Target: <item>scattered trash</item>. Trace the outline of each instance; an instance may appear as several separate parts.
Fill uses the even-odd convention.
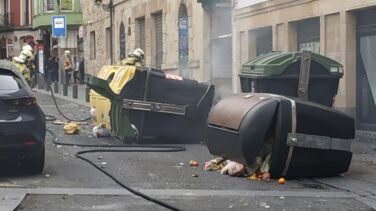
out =
[[[358,153],[360,154],[367,154],[367,152],[363,151],[361,152]]]
[[[216,158],[214,159],[213,159],[205,163],[204,168],[205,171],[219,171],[225,166],[226,162],[225,162],[226,160],[222,158]]]
[[[64,133],[70,135],[76,135],[80,133],[80,127],[74,122],[70,122],[72,123],[68,123],[64,125]]]
[[[220,173],[223,174],[227,174],[231,176],[240,176],[244,174],[245,172],[245,166],[242,164],[234,161],[231,161],[227,162],[226,166],[222,169]]]
[[[284,179],[283,177],[279,179],[278,182],[280,184],[285,184],[286,182],[285,177]]]
[[[107,162],[102,162],[101,165],[107,165]]]
[[[59,145],[56,145],[57,148],[61,148],[63,146]]]
[[[100,156],[96,158],[99,160],[104,159],[102,158],[104,157]]]
[[[227,208],[232,209],[233,207],[233,205],[231,205]]]
[[[192,177],[198,177],[198,175],[196,174],[192,174]]]
[[[285,199],[285,197],[281,196],[282,197],[278,197],[281,199]]]
[[[111,131],[107,128],[106,128],[105,124],[103,124],[93,127],[93,136],[97,138],[104,137],[109,137],[111,135]]]
[[[64,125],[65,123],[65,122],[60,120],[56,120],[52,122],[52,124],[59,125]]]
[[[269,208],[271,207],[264,202],[263,202],[259,204],[260,207]]]
[[[199,163],[197,161],[191,160],[189,163],[190,166],[198,167],[199,165]]]
[[[183,163],[179,163],[179,165],[184,166],[186,164]]]
[[[45,174],[46,179],[47,178],[50,178],[50,175],[49,174]]]

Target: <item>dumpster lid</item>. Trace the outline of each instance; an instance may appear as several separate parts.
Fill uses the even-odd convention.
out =
[[[261,102],[271,98],[270,96],[262,94],[257,94],[257,96],[250,94],[245,95],[243,94],[237,94],[222,100],[213,108],[209,117],[208,122],[209,124],[219,126],[236,130],[239,130],[241,124],[248,111]],[[232,109],[235,104],[238,109]]]
[[[108,81],[106,80],[101,79],[94,76],[88,75],[86,75],[86,79],[85,80],[88,87],[96,92],[101,95],[111,100],[116,99],[116,95],[112,90],[109,85]]]
[[[262,55],[261,55],[250,60],[242,65],[241,73],[245,74],[266,75],[270,76],[271,75],[278,75],[282,74],[287,67],[293,63],[298,62],[300,63],[302,52],[274,52]],[[316,53],[311,52],[311,56],[312,60],[318,63],[324,67],[331,75],[338,75],[343,76],[343,66],[339,63],[329,58]]]

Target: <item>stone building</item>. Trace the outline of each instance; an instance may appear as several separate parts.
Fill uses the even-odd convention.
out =
[[[233,67],[233,77],[236,78],[243,63],[255,56],[272,51],[299,51],[305,49],[319,53],[338,61],[344,65],[344,77],[340,80],[339,91],[335,101],[335,107],[342,110],[355,117],[358,129],[369,130],[376,130],[376,65],[375,61],[376,49],[376,0],[370,0],[252,0],[237,0],[234,8],[233,39],[234,48],[233,55],[234,62]],[[234,80],[233,88],[236,92],[240,91],[239,80]]]
[[[203,28],[203,10],[200,4],[195,0],[178,0],[174,1],[160,0],[131,0],[125,1],[113,0],[112,5],[110,0],[104,1],[83,1],[84,39],[84,49],[86,61],[86,68],[89,73],[95,75],[104,64],[116,64],[130,53],[136,48],[142,48],[145,52],[146,59],[145,64],[148,66],[157,67],[169,72],[200,80],[206,80],[204,73],[203,47],[202,45],[204,37]],[[113,15],[112,20],[110,16],[112,10]]]

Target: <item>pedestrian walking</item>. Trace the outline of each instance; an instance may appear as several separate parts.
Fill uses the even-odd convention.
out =
[[[67,49],[64,53],[64,69],[66,76],[66,85],[68,86],[70,81],[71,75],[72,70],[73,70],[71,57],[70,55],[70,51],[68,50]]]

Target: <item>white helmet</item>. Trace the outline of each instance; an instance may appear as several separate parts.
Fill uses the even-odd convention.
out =
[[[25,50],[33,52],[33,48],[28,44],[26,45],[25,45],[22,47],[22,51]]]
[[[140,61],[142,62],[144,59],[144,51],[142,49],[138,48],[136,49],[135,49],[133,53],[132,52],[131,56],[136,56],[139,60]]]
[[[26,50],[22,50],[20,54],[20,55],[24,55],[27,61],[28,60],[32,60],[34,57],[34,55],[32,51]]]

